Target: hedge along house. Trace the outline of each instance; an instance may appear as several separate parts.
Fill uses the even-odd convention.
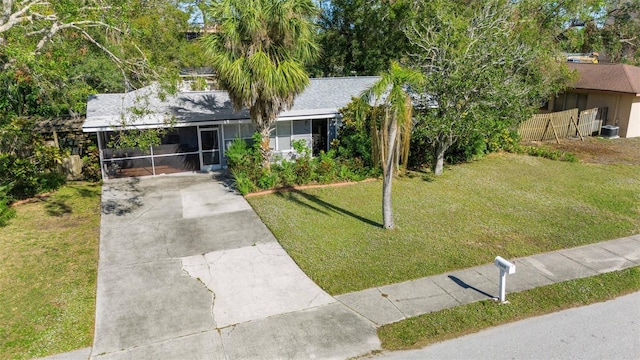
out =
[[[549,111],[559,111],[577,108],[581,111],[587,109],[598,108],[604,125],[610,125],[619,127],[619,137],[640,137],[640,67],[623,64],[586,64],[568,63],[569,68],[578,72],[578,78],[567,91],[558,95],[549,105]]]
[[[225,151],[236,138],[250,141],[255,130],[247,109],[236,113],[226,91],[182,92],[162,100],[149,87],[123,94],[96,94],[88,99],[86,120],[83,125],[83,132],[96,132],[103,179],[123,177],[157,175],[174,173],[217,170],[226,166]],[[310,78],[310,84],[305,91],[296,98],[293,108],[281,113],[271,134],[270,146],[275,155],[286,157],[292,153],[291,141],[303,138],[316,155],[322,150],[327,151],[331,142],[336,136],[341,117],[338,111],[375,82],[378,77]],[[159,128],[170,127],[159,145],[146,149],[131,149],[113,148],[109,146],[122,130]],[[132,109],[141,107],[145,110],[131,117]],[[172,119],[169,126],[166,119]],[[130,117],[125,123],[121,120]]]

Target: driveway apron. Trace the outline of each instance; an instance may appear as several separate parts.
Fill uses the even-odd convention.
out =
[[[245,200],[208,174],[113,180],[103,185],[100,253],[97,294],[95,335],[91,359],[272,359],[347,358],[364,354],[381,348],[373,323],[349,310],[313,283],[294,263]]]

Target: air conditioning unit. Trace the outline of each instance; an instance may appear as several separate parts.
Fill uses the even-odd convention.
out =
[[[618,126],[608,125],[604,125],[601,129],[601,136],[607,138],[615,138],[619,137],[618,132],[619,134],[619,128]]]

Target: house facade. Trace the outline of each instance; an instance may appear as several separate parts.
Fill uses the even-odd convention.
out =
[[[588,64],[568,63],[569,68],[577,71],[579,77],[569,90],[558,95],[549,105],[549,111],[561,111],[576,108],[580,111],[593,108],[598,108],[604,125],[610,125],[619,127],[619,137],[640,137],[640,67],[623,64]]]
[[[98,94],[90,97],[87,106],[87,114],[82,131],[96,133],[100,155],[100,163],[104,179],[122,177],[157,175],[174,173],[216,170],[226,166],[225,152],[236,138],[250,141],[255,129],[246,110],[236,112],[226,91],[182,92],[164,99],[159,98],[153,88],[144,88],[124,94]],[[351,77],[347,78],[325,78],[311,79],[310,84],[304,92],[296,98],[293,108],[280,114],[271,134],[270,146],[276,156],[289,157],[293,151],[291,141],[303,139],[314,154],[328,150],[331,142],[336,136],[341,117],[338,111],[375,82],[378,77]],[[145,149],[124,149],[111,146],[121,130],[164,128],[169,128],[160,145]]]

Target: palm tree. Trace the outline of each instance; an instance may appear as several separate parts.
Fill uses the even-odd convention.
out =
[[[411,99],[406,90],[410,87],[420,87],[424,82],[424,76],[419,72],[402,67],[396,62],[392,62],[389,69],[381,75],[381,79],[374,83],[371,88],[364,92],[361,96],[361,101],[371,104],[381,101],[384,108],[384,114],[380,130],[374,128],[372,141],[374,142],[373,149],[379,149],[383,172],[383,193],[382,208],[384,229],[394,229],[391,198],[392,188],[392,180],[398,168],[399,161],[401,157],[406,169],[410,139],[412,106]]]
[[[270,169],[269,135],[278,116],[284,110],[290,109],[296,96],[302,92],[309,83],[309,76],[304,66],[315,60],[319,51],[314,39],[314,26],[312,19],[317,10],[312,0],[221,0],[210,3],[206,18],[213,20],[216,31],[202,39],[202,44],[205,52],[210,58],[220,84],[228,93],[233,104],[237,111],[248,107],[251,119],[262,138],[261,146],[264,167]]]

